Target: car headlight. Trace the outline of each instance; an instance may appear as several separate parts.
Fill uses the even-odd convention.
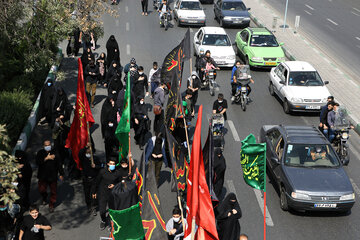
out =
[[[285,57],[279,57],[278,60],[280,62],[284,62],[285,61]]]
[[[340,197],[341,202],[342,201],[349,200],[355,200],[355,194],[353,193],[345,195],[344,195]]]
[[[291,195],[292,198],[302,200],[311,200],[310,196],[308,194],[297,192],[292,192]]]
[[[342,135],[343,140],[344,139],[348,139],[349,138],[349,134],[347,132],[343,132]]]
[[[244,21],[250,21],[250,18],[248,17],[243,18]]]
[[[302,103],[303,102],[301,98],[291,98],[290,101],[294,103]]]
[[[259,62],[263,61],[263,58],[261,57],[252,57],[251,60],[254,61]]]
[[[224,17],[223,20],[226,21],[231,21],[233,19],[230,17]]]

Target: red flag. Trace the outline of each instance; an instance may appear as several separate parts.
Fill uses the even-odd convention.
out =
[[[76,163],[78,169],[82,170],[78,156],[79,151],[86,146],[89,141],[89,137],[87,129],[87,122],[89,122],[89,128],[95,122],[90,109],[89,103],[86,96],[84,84],[83,71],[82,63],[80,57],[78,60],[78,75],[77,92],[76,109],[75,109],[73,121],[71,125],[70,131],[67,138],[65,147],[71,149],[73,158]]]
[[[198,115],[192,148],[187,190],[187,220],[188,226],[185,231],[185,240],[190,239],[192,230],[192,221],[194,218],[197,228],[195,226],[195,240],[219,240],[215,223],[215,217],[206,178],[204,166],[201,143],[201,133],[202,111],[202,104],[198,111]]]

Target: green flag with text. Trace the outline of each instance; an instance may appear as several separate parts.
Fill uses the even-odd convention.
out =
[[[244,181],[253,188],[261,190],[266,191],[266,143],[256,143],[256,139],[254,135],[250,134],[240,143],[242,144],[240,153],[241,157],[241,164],[243,172]]]
[[[124,99],[124,103],[122,115],[118,125],[116,129],[115,134],[117,138],[119,141],[119,161],[123,158],[128,156],[129,146],[130,121],[130,114],[131,98],[130,91],[131,93],[130,86],[130,71],[127,76],[126,89]]]

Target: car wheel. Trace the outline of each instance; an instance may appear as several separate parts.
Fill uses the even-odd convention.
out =
[[[274,86],[272,82],[270,80],[269,89],[270,95],[273,96],[275,95]]]
[[[245,65],[248,65],[251,71],[252,69],[253,71],[253,67],[249,64],[249,60],[248,56],[245,56]]]
[[[280,196],[280,206],[283,211],[288,211],[289,209],[288,202],[285,191],[284,187],[281,187]]]
[[[290,113],[290,107],[288,102],[287,99],[284,99],[283,104],[283,108],[285,113],[288,114]]]

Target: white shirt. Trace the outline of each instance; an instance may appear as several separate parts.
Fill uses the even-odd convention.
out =
[[[152,68],[149,73],[148,82],[149,83],[151,83],[151,79],[153,74],[158,70],[156,68],[156,70],[153,68]]]

